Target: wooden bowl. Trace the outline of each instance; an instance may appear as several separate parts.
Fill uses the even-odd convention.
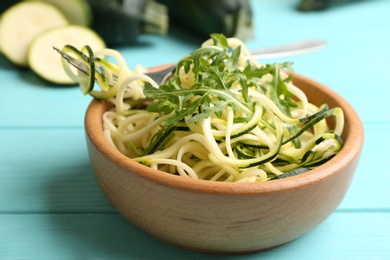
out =
[[[157,171],[134,161],[122,154],[110,145],[102,133],[102,115],[107,109],[107,102],[93,100],[87,110],[85,120],[86,138],[91,164],[101,189],[118,212],[131,222],[159,240],[180,247],[193,250],[214,253],[246,253],[264,250],[285,244],[303,235],[328,218],[341,202],[349,187],[358,163],[363,143],[364,133],[362,123],[358,115],[346,100],[330,89],[306,77],[294,75],[294,83],[304,91],[312,103],[317,104],[327,103],[331,107],[340,106],[345,112],[345,128],[342,136],[345,143],[341,151],[328,162],[309,172],[293,177],[261,183],[225,183],[191,179]]]

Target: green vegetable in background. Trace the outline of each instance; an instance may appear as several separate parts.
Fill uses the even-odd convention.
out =
[[[91,26],[105,41],[108,45],[115,46],[133,43],[139,34],[153,33],[156,34],[165,34],[168,29],[168,18],[166,6],[151,0],[88,0],[92,11],[92,22]]]
[[[318,10],[326,8],[327,5],[329,4],[330,0],[301,0],[299,7],[300,10],[305,11]]]
[[[90,7],[87,0],[68,0],[64,1],[58,0],[24,0],[25,2],[29,1],[30,2],[45,2],[54,6],[59,9],[68,20],[70,24],[74,24],[87,27],[90,25],[91,19],[91,12]]]
[[[211,33],[221,33],[228,37],[236,37],[245,40],[253,37],[252,9],[249,0],[165,0],[157,0],[161,3],[167,6],[170,19],[172,23],[193,33],[203,38],[207,39]]]
[[[35,37],[44,31],[57,26],[64,26],[68,24],[68,20],[66,18],[58,9],[51,5],[43,2],[20,2],[8,8],[2,15],[0,30],[0,43],[3,55],[14,64],[23,67],[28,67],[27,57],[28,55],[28,48]]]
[[[134,43],[137,37],[141,34],[146,34],[150,33],[157,34],[166,34],[168,31],[169,23],[168,10],[164,5],[153,0],[59,0],[6,0],[8,1],[1,0],[0,11],[4,11],[16,4],[20,2],[44,2],[52,5],[62,12],[70,24],[74,24],[89,27],[99,34],[107,44],[112,47],[120,45],[124,45]]]
[[[69,0],[65,1],[59,0],[23,0],[31,2],[45,2],[51,4],[60,10],[68,20],[70,24],[74,24],[89,27],[99,34],[109,47],[116,47],[134,43],[139,35],[144,34],[167,34],[169,27],[169,21],[192,34],[197,35],[204,38],[208,38],[211,33],[221,33],[229,37],[234,37],[245,40],[253,37],[253,29],[251,5],[249,0],[215,0],[211,1],[203,0]],[[8,0],[0,3],[2,12],[14,4],[24,1]]]
[[[357,2],[359,2],[359,0],[300,0],[299,4],[298,5],[298,9],[302,11],[318,11],[323,10],[329,8],[333,8],[339,6],[341,6],[347,4],[351,4]]]

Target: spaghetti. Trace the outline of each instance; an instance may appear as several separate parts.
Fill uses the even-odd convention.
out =
[[[342,147],[341,135],[344,124],[343,111],[338,107],[330,108],[325,104],[318,107],[310,102],[302,91],[292,83],[293,72],[290,63],[261,64],[255,60],[242,42],[235,38],[226,38],[222,35],[214,34],[199,49],[191,53],[178,62],[175,70],[167,81],[160,86],[145,74],[145,69],[138,67],[133,71],[127,68],[124,58],[116,51],[104,49],[94,53],[95,79],[102,90],[92,90],[88,93],[98,99],[107,99],[114,107],[103,115],[104,135],[114,147],[127,156],[138,162],[158,170],[190,178],[214,181],[239,182],[253,182],[266,181],[302,173],[318,166],[332,158]],[[335,127],[331,130],[325,119],[334,116]],[[77,79],[81,84],[85,75],[73,73],[72,78]],[[88,57],[80,56],[83,60],[88,61]],[[67,73],[72,73],[68,67]]]

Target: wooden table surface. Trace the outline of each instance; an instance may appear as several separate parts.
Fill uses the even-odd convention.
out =
[[[348,100],[361,116],[365,129],[365,142],[360,163],[351,187],[341,205],[326,221],[303,237],[283,246],[265,252],[236,256],[211,255],[189,251],[168,245],[154,239],[128,222],[113,209],[99,189],[90,166],[84,138],[83,119],[90,97],[82,95],[77,87],[59,87],[45,83],[30,71],[16,68],[0,56],[0,259],[371,259],[390,259],[390,172],[389,168],[390,126],[389,105],[390,85],[390,1],[347,1],[320,12],[301,13],[296,10],[297,1],[285,0],[252,1],[257,37],[247,42],[249,48],[263,47],[314,38],[326,39],[328,45],[320,51],[299,56],[267,60],[262,62],[293,61],[296,72],[312,78],[332,88]],[[174,28],[168,36],[142,35],[136,45],[118,49],[126,58],[129,67],[134,68],[137,63],[147,67],[176,61],[199,46],[201,41],[189,33]]]

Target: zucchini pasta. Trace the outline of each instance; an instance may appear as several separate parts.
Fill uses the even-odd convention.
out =
[[[160,85],[145,74],[146,70],[140,66],[131,71],[126,65],[124,58],[114,50],[104,49],[94,53],[83,51],[76,52],[73,48],[63,49],[84,62],[94,74],[74,73],[64,61],[65,70],[80,83],[84,93],[88,93],[97,99],[105,99],[113,104],[112,108],[103,115],[104,135],[113,146],[127,156],[140,163],[161,171],[186,177],[212,181],[239,182],[259,182],[282,178],[302,173],[321,165],[332,158],[343,147],[341,136],[344,124],[343,110],[338,107],[330,108],[325,104],[318,106],[312,104],[305,94],[292,82],[293,71],[291,63],[261,64],[253,58],[241,40],[234,38],[227,38],[220,34],[212,34],[210,38],[198,49],[181,59],[168,79]],[[326,120],[329,116],[334,118],[334,127],[330,128]],[[100,90],[93,90],[94,85],[100,86]],[[90,84],[92,76],[97,84]]]

